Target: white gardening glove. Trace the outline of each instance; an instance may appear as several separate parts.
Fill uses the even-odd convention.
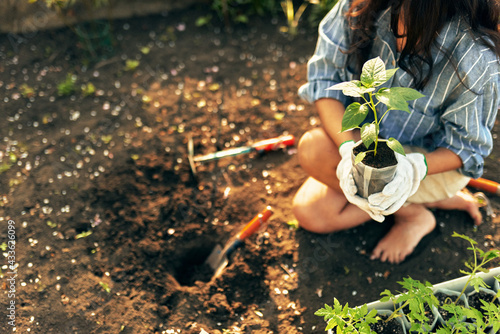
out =
[[[398,166],[393,180],[388,183],[381,192],[370,195],[368,199],[370,210],[386,216],[392,214],[401,208],[408,198],[417,191],[421,181],[424,179],[427,173],[427,166],[425,156],[420,153],[410,153],[405,156],[397,154]]]
[[[380,212],[379,205],[375,206],[375,210],[371,209],[369,201],[361,196],[357,195],[358,188],[355,184],[352,172],[353,166],[351,156],[351,151],[355,145],[355,141],[345,141],[339,148],[339,152],[341,156],[341,160],[337,167],[336,173],[340,183],[340,186],[347,200],[369,214],[371,218],[379,222],[384,221],[384,216]]]

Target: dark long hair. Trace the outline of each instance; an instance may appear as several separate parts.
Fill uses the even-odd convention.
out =
[[[431,51],[437,35],[446,23],[455,18],[459,17],[466,21],[470,27],[473,34],[486,46],[500,56],[500,35],[498,27],[498,22],[500,14],[499,0],[354,0],[347,15],[353,34],[350,50],[348,50],[350,66],[358,73],[360,73],[362,64],[367,60],[374,36],[374,24],[380,12],[390,7],[391,13],[391,28],[396,37],[403,37],[398,34],[398,24],[401,14],[405,13],[402,18],[405,27],[406,44],[402,50],[398,66],[410,74],[414,80],[415,88],[420,89],[424,87],[430,78],[433,65]],[[422,73],[421,69],[424,64],[428,65],[429,71]],[[448,58],[452,58],[447,50],[442,50]]]

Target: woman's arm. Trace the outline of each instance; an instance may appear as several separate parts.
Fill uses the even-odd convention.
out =
[[[462,167],[463,165],[461,158],[455,153],[448,149],[444,148],[439,148],[434,151],[426,154],[425,153],[428,169],[427,175],[430,175],[457,169]]]
[[[315,101],[315,105],[325,131],[336,145],[338,147],[344,142],[348,140],[352,140],[356,141],[360,139],[359,131],[356,130],[341,132],[342,119],[345,111],[344,105],[338,100],[330,98],[323,98]]]

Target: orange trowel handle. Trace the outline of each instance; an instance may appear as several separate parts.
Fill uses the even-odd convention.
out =
[[[242,241],[244,240],[256,232],[268,219],[273,213],[271,210],[271,207],[267,206],[262,212],[257,215],[240,231],[236,237],[238,239]]]
[[[498,195],[500,195],[500,184],[496,182],[487,179],[481,178],[477,178],[479,179],[471,179],[468,184],[468,186],[469,186],[482,190]]]

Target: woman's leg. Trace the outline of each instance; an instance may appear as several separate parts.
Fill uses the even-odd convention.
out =
[[[301,227],[314,233],[328,233],[353,227],[370,220],[369,215],[365,212],[347,201],[340,188],[336,173],[336,168],[340,160],[339,149],[320,127],[308,132],[302,136],[298,146],[298,157],[302,167],[310,176],[301,187],[293,199],[293,211]]]
[[[313,178],[309,177],[300,188],[293,200],[293,212],[301,227],[309,231],[317,233],[329,233],[354,227],[370,220],[369,215],[358,207],[348,202],[342,192],[338,192]]]
[[[480,225],[482,222],[482,215],[479,209],[478,201],[473,195],[466,191],[460,191],[453,197],[432,203],[425,204],[426,207],[430,208],[434,208],[446,210],[458,210],[467,211],[473,220],[475,225]]]
[[[371,259],[378,259],[383,262],[387,261],[391,263],[399,263],[405,259],[410,254],[411,254],[422,238],[433,230],[437,224],[434,215],[423,204],[411,204],[403,207],[394,214],[395,222],[388,233],[382,238],[372,252]]]
[[[460,191],[454,196],[450,198],[431,203],[419,204],[411,204],[402,208],[395,213],[395,223],[388,233],[377,245],[372,253],[371,259],[379,259],[383,262],[388,261],[392,263],[398,263],[411,253],[423,237],[432,231],[436,225],[436,221],[434,215],[427,208],[435,208],[445,210],[460,210],[468,212],[476,225],[480,224],[482,220],[482,216],[480,212],[476,198],[470,194],[464,191]]]

